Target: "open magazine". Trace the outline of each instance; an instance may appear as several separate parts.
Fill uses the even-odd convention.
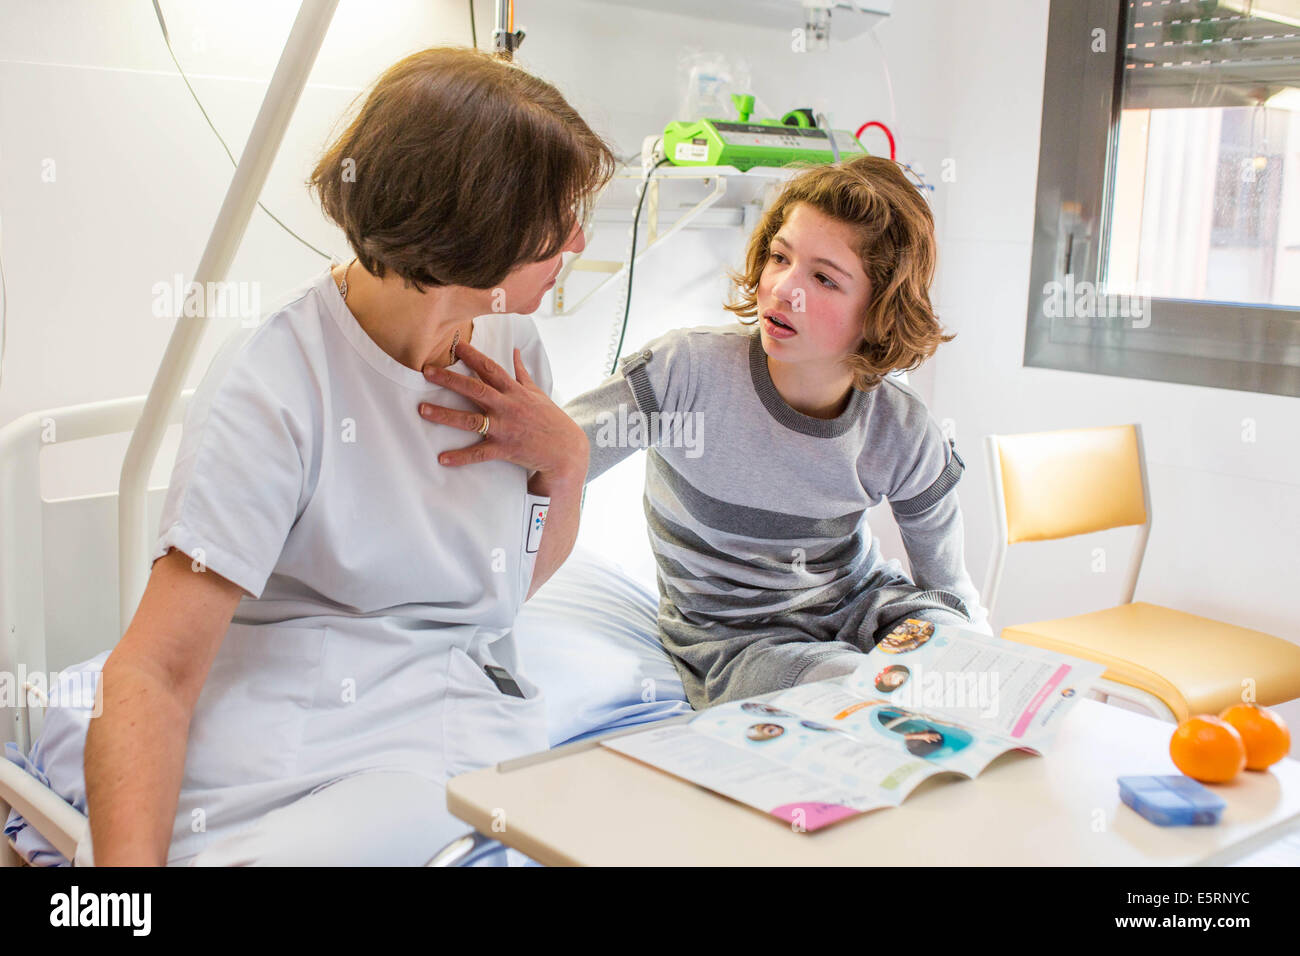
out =
[[[1014,749],[1040,755],[1068,712],[1104,671],[1102,665],[956,627],[910,619],[903,622],[866,654],[856,672],[829,680],[797,686],[764,699],[728,702],[702,711],[690,721],[604,741],[601,745],[792,823],[796,830],[810,831],[860,813],[901,803],[923,780],[948,771],[974,778],[997,757]]]

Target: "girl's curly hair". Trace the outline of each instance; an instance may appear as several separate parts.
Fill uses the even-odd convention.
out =
[[[744,273],[729,273],[740,295],[724,307],[741,317],[757,317],[757,287],[769,256],[771,242],[797,203],[804,203],[855,228],[859,234],[858,254],[871,286],[871,297],[862,319],[863,346],[848,360],[856,388],[869,392],[891,371],[915,369],[954,335],[946,334],[931,305],[928,292],[935,272],[936,252],[933,217],[927,203],[894,161],[882,157],[864,156],[839,163],[806,168],[787,183],[750,238]]]

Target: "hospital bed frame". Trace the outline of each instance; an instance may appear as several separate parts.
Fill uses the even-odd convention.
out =
[[[121,636],[117,624],[116,532],[117,492],[46,501],[40,491],[41,454],[51,446],[121,434],[135,429],[146,400],[142,396],[32,412],[0,429],[0,621],[0,671],[17,684],[19,674],[43,675],[111,648]],[[87,824],[85,816],[17,765],[0,758],[0,813],[13,807],[70,861]],[[44,713],[41,689],[29,679],[14,689],[18,696],[11,706],[0,707],[0,741],[13,742],[25,755],[40,732]],[[163,424],[181,423],[193,392],[184,391]],[[144,511],[157,517],[165,488],[150,489]],[[0,848],[0,866],[15,862],[7,841]]]

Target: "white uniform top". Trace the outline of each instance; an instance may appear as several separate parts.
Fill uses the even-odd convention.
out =
[[[368,769],[401,769],[438,779],[547,746],[543,706],[538,688],[520,673],[511,628],[530,582],[549,499],[528,495],[524,468],[501,460],[449,468],[438,463],[437,454],[477,442],[474,433],[427,422],[417,414],[419,401],[478,411],[477,406],[385,354],[356,322],[327,271],[294,293],[256,329],[234,335],[213,361],[190,407],[163,512],[155,559],[174,547],[246,590],[208,676],[193,715],[170,857],[184,856],[337,778]],[[471,343],[513,375],[512,348],[518,347],[531,377],[550,394],[551,370],[533,322],[526,315],[502,314],[476,318]],[[527,698],[505,696],[483,670],[485,663],[505,667]],[[460,360],[452,370],[474,375]]]

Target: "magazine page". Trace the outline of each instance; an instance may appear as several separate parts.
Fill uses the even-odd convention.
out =
[[[870,651],[857,671],[845,679],[845,687],[863,697],[884,699],[893,705],[999,736],[1008,747],[1023,747],[1036,750],[1050,740],[1073,705],[1083,697],[1106,668],[1100,664],[956,627],[911,619],[904,621]]]
[[[826,780],[851,793],[871,796],[889,805],[898,805],[920,782],[944,769],[930,764],[885,740],[856,737],[841,728],[811,717],[810,712],[797,712],[783,703],[784,694],[769,701],[737,701],[705,710],[689,723],[697,732],[743,747],[766,758]]]
[[[849,676],[842,678],[797,686],[773,698],[772,704],[828,726],[872,749],[885,748],[901,759],[923,760],[931,769],[929,774],[950,771],[974,778],[996,758],[1009,750],[1029,748],[968,724],[902,707],[878,695],[865,697],[850,688]]]
[[[1071,708],[1105,669],[1099,664],[957,628],[908,619],[873,648],[856,671],[841,678],[796,686],[764,701],[737,701],[705,710],[687,723],[601,741],[602,745],[790,822],[798,830],[813,830],[861,812],[899,804],[925,779],[946,771],[974,778],[1000,755],[1014,749],[1039,754]]]
[[[944,769],[888,745],[865,745],[833,728],[761,702],[737,701],[708,709],[687,723],[601,741],[603,745],[787,821],[797,830],[814,830],[858,813],[900,803],[921,781]]]

